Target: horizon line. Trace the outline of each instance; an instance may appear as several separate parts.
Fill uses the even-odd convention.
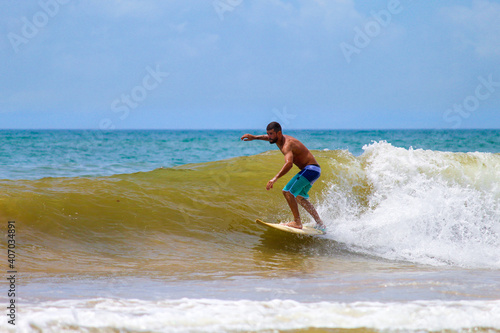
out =
[[[25,131],[59,131],[57,130],[66,131],[101,131],[105,132],[126,131],[226,131],[236,131],[255,130],[266,131],[262,128],[237,128],[233,129],[223,128],[149,128],[135,128],[113,129],[83,128],[0,128],[0,131],[16,130]],[[286,131],[301,131],[305,130],[310,131],[367,131],[390,130],[448,130],[452,131],[467,130],[500,130],[500,128],[290,128]]]

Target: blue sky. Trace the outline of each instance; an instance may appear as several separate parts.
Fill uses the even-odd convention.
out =
[[[0,128],[185,129],[263,128],[270,121],[279,120],[285,128],[302,129],[471,128],[500,128],[500,1],[485,0],[459,1],[376,0],[370,1],[338,0],[216,0],[212,1],[94,0],[41,0],[37,1],[1,1],[0,9]]]

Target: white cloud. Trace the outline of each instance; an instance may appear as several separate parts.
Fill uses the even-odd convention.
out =
[[[301,10],[300,14],[302,19],[306,22],[310,22],[312,20],[318,20],[328,32],[334,32],[341,28],[350,27],[354,24],[359,22],[363,19],[361,14],[355,9],[354,1],[350,0],[336,0],[332,1],[318,0],[310,1],[312,0],[300,0]]]
[[[150,0],[108,0],[104,1],[100,0],[88,0],[81,3],[82,8],[86,9],[89,5],[99,9],[100,13],[114,18],[129,17],[140,17],[149,18],[154,17],[163,13],[163,8],[167,2]]]
[[[335,32],[342,28],[351,27],[353,21],[358,22],[362,18],[354,7],[354,2],[350,0],[299,0],[293,3],[289,1],[281,0],[256,0],[248,3],[242,15],[246,16],[249,23],[258,25],[267,24],[284,29],[304,29],[319,28],[324,29],[328,32]]]
[[[442,9],[442,14],[447,21],[451,23],[452,35],[459,50],[473,49],[477,56],[482,57],[495,57],[500,56],[500,4],[486,0],[474,0],[471,7],[463,6],[455,6]]]

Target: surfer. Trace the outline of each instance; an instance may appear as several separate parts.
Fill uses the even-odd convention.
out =
[[[267,183],[266,189],[270,190],[276,181],[287,173],[295,165],[301,170],[287,184],[283,189],[283,193],[294,216],[294,221],[282,224],[287,226],[302,229],[302,225],[298,207],[298,203],[313,217],[317,224],[316,228],[324,231],[326,228],[315,208],[309,200],[308,192],[314,183],[320,177],[321,169],[315,158],[309,150],[297,139],[288,135],[283,135],[281,125],[276,122],[270,122],[267,127],[267,135],[256,135],[246,134],[241,137],[242,141],[262,140],[267,141],[271,144],[276,144],[285,157],[285,164],[274,178]]]

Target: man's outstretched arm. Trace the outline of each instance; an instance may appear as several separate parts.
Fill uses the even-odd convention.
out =
[[[259,135],[257,136],[249,134],[246,134],[241,137],[241,140],[245,141],[260,140],[269,141],[269,139],[268,135]]]

